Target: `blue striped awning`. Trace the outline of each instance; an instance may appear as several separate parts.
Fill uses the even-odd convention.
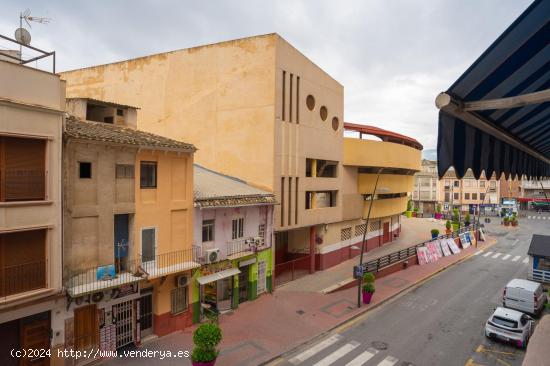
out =
[[[503,172],[507,178],[525,175],[531,178],[550,177],[550,102],[547,97],[550,86],[550,0],[537,0],[532,3],[514,22],[464,73],[445,93],[439,94],[446,96],[451,102],[444,106],[436,100],[439,108],[438,159],[438,169],[440,178],[452,165],[459,177],[463,176],[469,167],[475,175],[478,179],[484,170],[486,178],[495,173],[499,178]],[[526,103],[506,104],[514,107],[497,106],[493,109],[481,108],[467,109],[465,105],[472,105],[476,102],[531,95],[536,92],[543,92],[544,96]]]

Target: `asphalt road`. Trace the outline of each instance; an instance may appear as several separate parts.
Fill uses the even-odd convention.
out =
[[[281,365],[320,366],[334,365],[397,366],[415,365],[419,366],[486,365],[512,366],[521,365],[525,352],[512,346],[494,342],[484,337],[484,324],[496,306],[501,305],[502,289],[511,278],[526,278],[528,266],[526,262],[528,247],[532,233],[550,234],[550,216],[548,220],[522,218],[519,230],[510,230],[495,223],[487,225],[486,230],[498,239],[497,244],[474,256],[442,272],[421,285],[359,318],[351,321],[325,337],[315,342],[298,348],[285,358]]]

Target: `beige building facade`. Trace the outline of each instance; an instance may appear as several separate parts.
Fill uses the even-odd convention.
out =
[[[437,172],[437,162],[435,161],[423,159],[421,165],[422,166],[421,171],[414,174],[414,187],[411,198],[413,200],[414,206],[420,212],[425,215],[432,215],[436,212],[437,204],[441,202],[440,193],[440,181]]]
[[[0,313],[0,360],[19,362],[8,353],[12,349],[50,349],[63,343],[61,332],[63,321],[61,315],[65,301],[62,291],[62,234],[61,201],[62,157],[62,129],[64,118],[65,94],[65,83],[55,74],[0,60]],[[46,360],[37,358],[33,364],[42,364]]]

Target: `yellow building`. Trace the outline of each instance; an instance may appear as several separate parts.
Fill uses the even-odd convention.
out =
[[[92,99],[68,99],[67,108],[74,115],[67,119],[64,134],[65,171],[64,182],[64,277],[67,299],[65,326],[65,346],[79,350],[94,349],[113,350],[131,343],[139,343],[143,337],[152,333],[163,335],[177,329],[182,329],[192,322],[192,310],[189,304],[190,293],[187,282],[199,264],[194,262],[192,245],[193,207],[193,188],[192,169],[195,146],[134,129],[137,114],[135,107]]]
[[[70,97],[88,96],[141,106],[138,128],[165,136],[192,143],[197,146],[196,162],[207,168],[242,179],[260,188],[273,193],[280,204],[275,210],[275,282],[290,260],[303,273],[326,268],[352,256],[348,231],[361,224],[362,208],[361,196],[357,186],[357,169],[345,168],[345,147],[343,135],[343,86],[277,34],[269,34],[154,55],[61,73],[67,83],[67,92]],[[398,210],[384,209],[396,215]]]

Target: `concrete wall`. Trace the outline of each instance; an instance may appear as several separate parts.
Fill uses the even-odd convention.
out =
[[[344,138],[344,164],[351,166],[378,167],[387,167],[409,169],[417,171],[421,171],[421,151],[411,147],[394,143],[353,138]]]

